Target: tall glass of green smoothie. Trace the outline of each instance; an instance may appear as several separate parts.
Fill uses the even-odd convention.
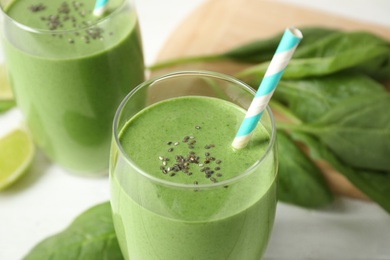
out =
[[[240,150],[233,150],[232,142],[250,104],[255,94],[254,90],[244,83],[226,75],[203,71],[184,71],[164,75],[146,81],[133,90],[121,103],[114,118],[113,137],[110,160],[110,174],[111,202],[115,228],[121,249],[125,259],[170,260],[174,259],[259,260],[265,251],[273,224],[276,204],[277,156],[275,145],[275,128],[272,114],[267,107],[247,147]]]
[[[35,141],[48,157],[61,166],[72,172],[92,175],[107,171],[110,146],[112,121],[117,107],[121,101],[133,88],[144,80],[144,67],[142,49],[136,12],[132,0],[109,0],[105,14],[98,16],[93,15],[95,0],[1,0],[1,38],[10,80],[18,105],[24,116]]]

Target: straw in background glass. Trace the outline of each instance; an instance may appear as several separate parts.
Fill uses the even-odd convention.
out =
[[[301,31],[293,27],[291,27],[286,29],[279,44],[262,81],[240,127],[232,144],[233,148],[238,149],[244,148],[250,140],[252,134],[262,115],[282,75],[296,48],[303,37]]]
[[[107,7],[108,0],[97,0],[95,4],[94,11],[93,9],[93,14],[96,16],[101,16],[106,11]]]

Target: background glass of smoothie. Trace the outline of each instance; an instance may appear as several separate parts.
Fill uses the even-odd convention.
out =
[[[18,106],[24,115],[35,141],[48,157],[66,169],[77,173],[94,174],[106,171],[108,166],[112,122],[116,109],[121,101],[133,88],[144,80],[144,67],[142,49],[137,18],[132,0],[110,0],[106,13],[100,17],[94,16],[92,12],[96,0],[1,0],[1,31],[2,43],[11,84],[15,94]]]
[[[224,260],[231,259],[259,260],[265,250],[274,220],[276,199],[277,155],[275,145],[275,129],[272,115],[268,107],[263,115],[247,147],[238,151],[231,148],[231,144],[254,95],[254,90],[236,79],[216,73],[200,71],[189,71],[168,74],[144,82],[130,93],[121,104],[115,115],[110,164],[111,203],[115,228],[122,252],[126,259],[202,259]]]

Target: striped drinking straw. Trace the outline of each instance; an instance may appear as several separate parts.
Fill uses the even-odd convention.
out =
[[[244,148],[248,143],[254,130],[262,115],[278,83],[283,73],[295,50],[302,38],[302,33],[296,28],[292,27],[286,29],[279,44],[261,83],[241,125],[232,144],[233,148],[238,149]]]
[[[101,16],[106,11],[107,7],[108,0],[97,0],[95,4],[94,11],[93,9],[93,14],[96,16]]]

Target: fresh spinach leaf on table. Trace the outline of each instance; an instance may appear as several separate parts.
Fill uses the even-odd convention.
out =
[[[387,93],[384,87],[376,81],[363,74],[351,73],[340,73],[326,76],[295,80],[281,80],[278,85],[272,98],[283,104],[304,122],[310,122],[314,121],[325,113],[334,106],[351,97],[368,95],[374,93]]]
[[[377,80],[383,81],[390,80],[390,44],[387,46],[389,46],[387,54],[383,55],[380,57],[374,58],[363,63],[355,68],[351,69],[357,72],[369,75]]]
[[[298,131],[292,131],[291,135],[294,140],[304,143],[307,148],[308,146],[310,157],[314,160],[322,160],[328,163],[336,170],[346,177],[354,186],[364,193],[389,213],[390,213],[390,171],[374,171],[362,170],[351,167],[341,162],[327,147],[322,144],[319,139]]]
[[[221,54],[221,56],[232,59],[236,61],[252,63],[257,63],[266,61],[272,58],[280,41],[282,37],[283,33],[280,33],[272,37],[265,39],[253,41],[247,44],[238,47]],[[335,33],[339,32],[338,30],[329,28],[321,27],[305,27],[300,29],[300,30],[304,36],[299,45],[299,48],[303,48],[305,46],[309,46],[321,39]]]
[[[330,109],[320,118],[308,124],[297,125],[293,128],[309,133],[315,136],[333,152],[345,163],[351,166],[366,169],[390,171],[390,112],[390,93],[381,93],[355,97],[350,98],[341,103],[335,105]]]
[[[298,47],[283,74],[283,79],[292,79],[328,75],[339,71],[356,68],[367,62],[374,63],[375,59],[382,61],[384,56],[388,55],[389,50],[389,46],[388,42],[381,38],[366,32],[340,32],[328,35],[311,44],[302,47]],[[236,74],[236,76],[246,81],[251,82],[251,85],[256,85],[255,82],[259,83],[264,75],[268,67],[270,62],[264,62],[248,68]],[[389,74],[387,78],[390,78]]]
[[[33,248],[24,259],[27,260],[35,260],[50,259],[54,260],[75,259],[100,259],[115,260],[123,259],[116,236],[112,219],[110,203],[106,202],[93,207],[89,209],[80,215],[63,231],[42,241]]]
[[[257,40],[235,47],[225,52],[211,55],[202,55],[179,58],[160,62],[149,67],[150,70],[156,70],[161,68],[183,64],[187,63],[216,61],[228,59],[239,62],[250,63],[257,63],[264,62],[272,58],[283,34],[282,32],[268,38]],[[300,43],[300,46],[310,45],[327,36],[339,32],[338,30],[330,28],[320,27],[305,27],[300,29],[303,35],[305,36]]]
[[[278,199],[284,202],[290,203],[309,208],[317,208],[328,204],[333,200],[333,196],[325,181],[323,176],[320,171],[316,166],[293,142],[283,131],[277,131],[277,137],[279,156],[279,171],[278,190]]]

